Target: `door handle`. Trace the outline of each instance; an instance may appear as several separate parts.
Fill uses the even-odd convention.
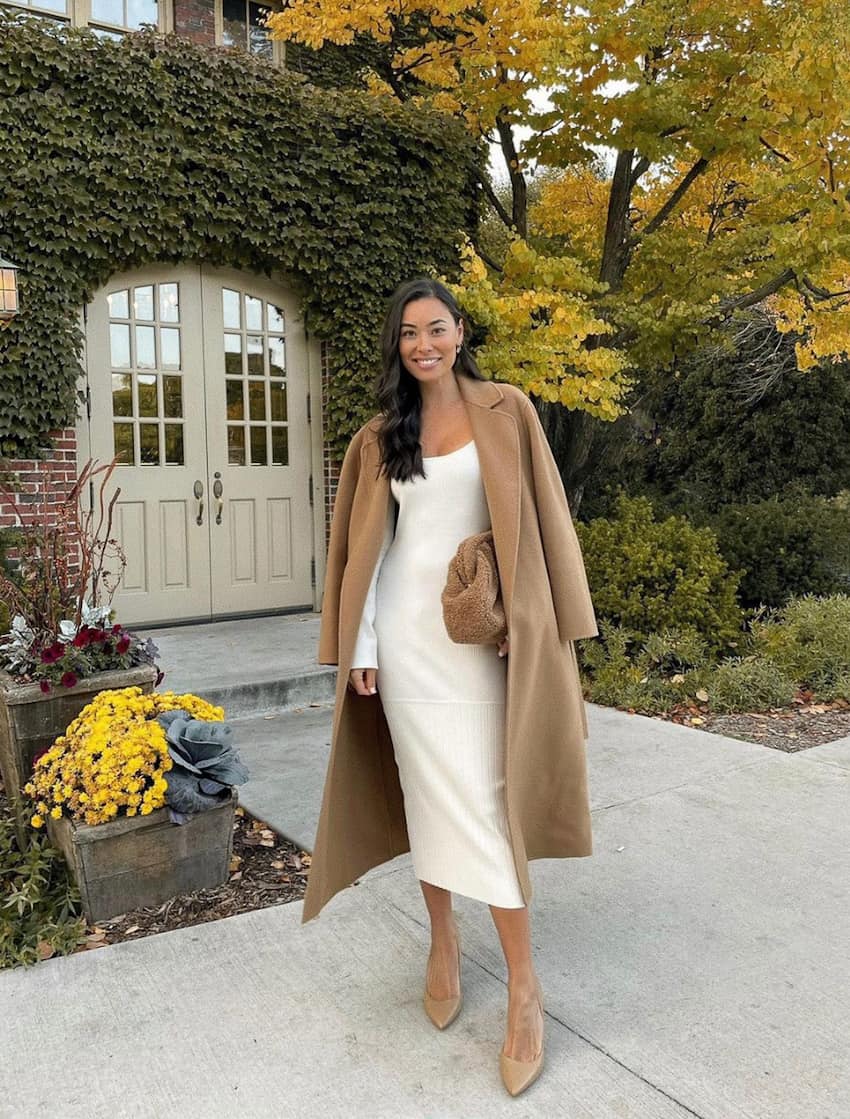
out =
[[[223,491],[223,485],[220,479],[217,476],[213,486],[213,493],[217,503],[216,524],[220,525],[222,521],[223,501],[222,497]]]
[[[194,482],[193,493],[195,498],[199,503],[196,521],[197,525],[201,526],[203,522],[204,505],[203,498],[204,489],[203,484],[199,479]]]

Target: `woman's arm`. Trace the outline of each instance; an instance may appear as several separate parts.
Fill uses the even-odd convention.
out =
[[[390,493],[388,500],[387,514],[384,535],[378,559],[373,573],[361,619],[352,659],[352,669],[378,668],[377,641],[375,626],[377,595],[377,585],[382,564],[394,536],[396,502]]]

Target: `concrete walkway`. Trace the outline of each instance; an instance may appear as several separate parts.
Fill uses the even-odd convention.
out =
[[[506,1003],[504,964],[487,907],[465,898],[455,900],[463,941],[464,1010],[445,1034],[431,1027],[420,1005],[428,936],[424,908],[408,855],[369,873],[303,927],[299,902],[0,974],[0,1118],[47,1112],[63,1119],[179,1116],[287,1119],[494,1119],[499,1116],[583,1119],[845,1119],[850,1113],[850,905],[850,738],[794,755],[650,719],[591,706],[589,753],[595,842],[592,859],[534,861],[533,943],[547,1006],[547,1064],[540,1081],[516,1101],[506,1095],[497,1074]],[[241,797],[247,807],[307,847],[313,840],[330,734],[330,705],[314,699],[286,712],[262,711],[237,719],[238,744],[253,774]],[[209,680],[222,689],[238,685],[236,656],[261,637],[254,632],[220,631],[230,655],[223,658],[214,633],[207,640]],[[316,619],[266,619],[269,648],[307,649]],[[194,667],[184,655],[165,684],[209,694],[202,657]],[[192,637],[171,631],[161,643],[165,657]],[[305,652],[304,674],[317,672]]]

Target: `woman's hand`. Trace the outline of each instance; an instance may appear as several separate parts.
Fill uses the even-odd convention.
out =
[[[507,655],[509,651],[509,638],[506,634],[506,637],[499,643],[498,648],[498,653],[499,657],[503,657]]]
[[[348,687],[358,694],[363,696],[376,694],[377,668],[357,668],[351,670],[348,683]]]

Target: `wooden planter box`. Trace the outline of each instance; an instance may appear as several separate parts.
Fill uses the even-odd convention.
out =
[[[58,820],[48,819],[47,828],[52,843],[65,857],[78,885],[86,918],[91,924],[107,920],[136,908],[160,905],[174,896],[219,885],[227,881],[232,850],[234,820],[237,795],[233,788],[230,799],[218,807],[197,813],[184,825],[171,823],[166,807],[142,817],[121,817],[104,824],[91,826],[76,823],[64,816]]]
[[[34,756],[55,741],[92,698],[102,690],[139,686],[146,694],[153,690],[157,672],[153,665],[143,665],[134,668],[100,673],[83,679],[75,687],[68,689],[57,687],[49,694],[42,693],[38,684],[20,684],[7,673],[0,670],[0,767],[7,795],[16,817],[19,841],[26,846],[27,822],[21,791],[32,773]]]

